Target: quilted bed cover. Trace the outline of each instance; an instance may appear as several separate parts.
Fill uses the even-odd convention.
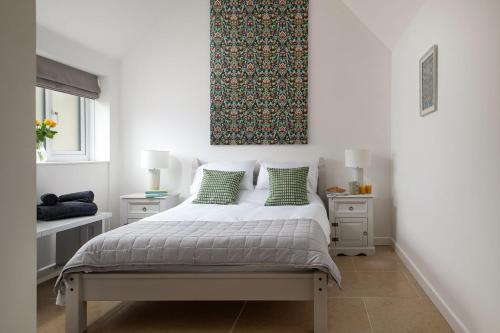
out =
[[[64,304],[65,280],[68,274],[78,272],[90,273],[119,272],[161,272],[165,273],[192,272],[280,272],[284,271],[291,272],[317,269],[328,273],[330,284],[334,281],[340,284],[341,279],[340,272],[328,253],[329,228],[328,221],[323,203],[317,195],[308,193],[310,205],[271,207],[264,206],[267,191],[241,191],[238,205],[201,205],[192,203],[193,197],[189,198],[177,207],[99,235],[83,245],[64,267],[56,283],[58,294],[58,304]]]

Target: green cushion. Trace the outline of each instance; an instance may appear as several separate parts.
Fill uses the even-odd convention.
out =
[[[289,168],[285,169],[275,168],[267,168],[269,175],[269,196],[265,204],[267,206],[296,205],[304,205],[309,204],[307,197],[307,179],[309,167],[300,167],[298,168]]]
[[[200,189],[196,199],[192,202],[196,204],[216,204],[223,205],[236,204],[241,182],[245,173],[244,171],[226,171],[203,169],[203,176]]]

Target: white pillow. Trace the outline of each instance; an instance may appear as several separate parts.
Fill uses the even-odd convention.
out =
[[[309,192],[315,193],[317,192],[318,176],[318,162],[261,162],[257,183],[255,189],[258,190],[269,189],[269,176],[267,168],[288,168],[309,167],[308,175],[307,180],[307,188]]]
[[[200,189],[203,176],[203,169],[215,170],[228,171],[245,171],[244,177],[241,182],[240,190],[253,190],[254,188],[253,182],[255,163],[256,163],[255,159],[250,161],[232,162],[216,162],[204,164],[198,167],[195,174],[192,184],[190,188],[190,193],[193,194],[198,193]]]

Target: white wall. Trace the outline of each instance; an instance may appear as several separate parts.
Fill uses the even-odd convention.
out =
[[[34,84],[35,74],[35,0],[7,0],[0,2],[0,71],[2,78],[0,82],[0,94],[2,121],[2,129],[0,133],[0,149],[3,153],[0,169],[0,183],[2,187],[0,194],[0,206],[1,210],[0,227],[0,332],[17,332],[30,333],[36,331],[35,249],[35,158],[34,154],[35,144],[34,132],[35,104]]]
[[[431,295],[456,330],[478,333],[500,332],[500,320],[498,314],[498,301],[500,297],[500,243],[498,239],[500,228],[498,209],[500,197],[500,2],[496,0],[430,0],[423,6],[397,46],[393,49],[392,88],[392,147],[394,162],[395,239],[399,247],[417,267],[428,282],[427,289],[437,293]],[[418,60],[434,43],[439,45],[439,103],[437,112],[421,118],[418,113]]]
[[[121,193],[145,190],[146,172],[140,169],[139,162],[140,150],[147,148],[170,149],[174,158],[173,167],[164,173],[162,181],[167,189],[187,194],[190,177],[191,160],[194,156],[205,160],[226,159],[238,160],[245,159],[302,160],[323,157],[327,159],[329,185],[346,185],[352,174],[343,167],[344,149],[348,147],[366,147],[374,153],[373,166],[367,171],[376,192],[376,236],[391,236],[390,211],[390,87],[391,56],[389,50],[338,0],[310,0],[309,39],[310,46],[309,63],[309,144],[284,146],[209,146],[209,1],[186,1],[176,0],[171,2],[161,21],[148,35],[142,38],[122,61],[121,72],[121,116],[120,120],[122,153]]]

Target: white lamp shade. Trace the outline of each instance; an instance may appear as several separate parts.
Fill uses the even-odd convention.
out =
[[[368,150],[366,149],[346,149],[345,152],[345,167],[362,168],[364,168],[370,165],[370,154]]]
[[[157,169],[168,168],[169,164],[169,151],[147,150],[143,150],[141,154],[141,168],[150,169]]]

